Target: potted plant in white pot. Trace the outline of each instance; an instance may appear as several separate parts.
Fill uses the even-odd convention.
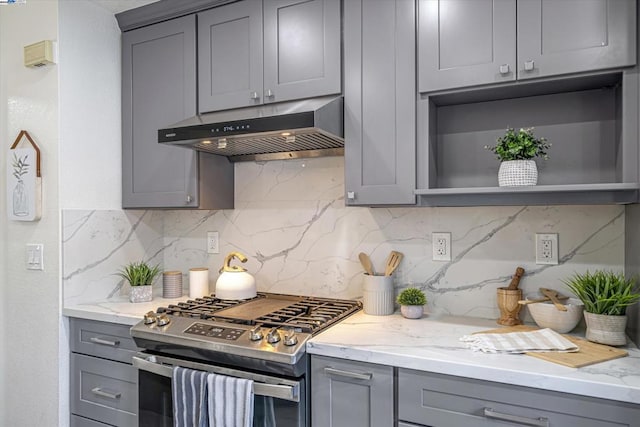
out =
[[[625,332],[627,321],[626,308],[640,300],[640,294],[635,284],[635,278],[628,279],[621,273],[597,270],[592,274],[588,272],[581,274],[576,274],[568,280],[563,281],[569,288],[584,304],[584,315],[587,326],[586,338],[591,341],[603,344],[614,345],[626,345],[626,336]]]
[[[528,186],[537,184],[538,176],[537,165],[533,159],[536,157],[541,157],[546,160],[549,159],[546,150],[552,145],[544,138],[534,137],[533,128],[520,128],[517,132],[512,128],[507,128],[506,133],[502,136],[497,138],[495,146],[485,146],[485,148],[493,152],[501,162],[498,174],[498,178],[499,186]]]
[[[117,274],[124,279],[130,284],[131,288],[129,296],[129,301],[133,303],[142,302],[148,302],[153,300],[153,282],[160,273],[160,267],[156,265],[152,267],[143,261],[138,262],[131,262],[118,272]]]
[[[397,301],[401,306],[401,313],[405,318],[414,319],[420,318],[423,314],[425,305],[427,301],[424,292],[417,288],[410,287],[403,290],[397,297]]]

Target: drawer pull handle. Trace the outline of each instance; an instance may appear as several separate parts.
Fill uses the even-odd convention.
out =
[[[114,347],[118,346],[121,343],[117,340],[107,340],[100,338],[96,337],[92,337],[91,336],[90,341],[97,344],[109,346]]]
[[[324,370],[325,374],[344,377],[354,379],[370,381],[374,375],[371,373],[359,373],[341,370],[329,367],[325,367]]]
[[[121,393],[117,392],[113,393],[102,390],[100,387],[96,387],[91,390],[95,395],[116,400],[120,398],[121,397]]]
[[[528,426],[543,427],[549,427],[549,422],[547,418],[539,417],[541,418],[531,418],[509,414],[497,412],[490,408],[484,408],[484,415],[485,417],[499,420],[513,422],[519,424]]]

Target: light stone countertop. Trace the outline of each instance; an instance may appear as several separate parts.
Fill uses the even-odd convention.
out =
[[[422,319],[414,320],[405,319],[397,312],[389,316],[373,316],[359,312],[323,332],[310,340],[307,345],[307,353],[452,375],[576,394],[633,403],[640,403],[640,350],[631,343],[627,348],[630,356],[577,369],[523,355],[508,355],[486,354],[469,350],[459,339],[464,335],[499,327],[493,320],[464,317],[425,315]],[[178,299],[165,299],[158,297],[147,303],[130,303],[126,297],[100,302],[65,307],[62,312],[65,316],[130,325],[140,321],[145,313],[162,306],[188,300],[188,295]]]
[[[640,350],[631,342],[628,347],[629,356],[580,368],[572,368],[524,355],[487,354],[470,350],[460,341],[460,337],[476,332],[500,327],[492,320],[462,317],[427,315],[417,320],[405,319],[397,312],[389,316],[374,316],[359,312],[312,338],[307,345],[307,353],[411,369],[563,392],[640,404]]]

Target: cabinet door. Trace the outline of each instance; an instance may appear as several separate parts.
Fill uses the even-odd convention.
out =
[[[264,2],[264,102],[275,102],[341,93],[341,19],[340,0],[269,0]]]
[[[517,26],[518,72],[518,79],[522,79],[633,65],[636,61],[636,0],[527,0],[518,2]]]
[[[325,357],[313,356],[311,364],[311,374],[312,388],[311,392],[312,422],[313,427],[336,426],[363,427],[387,427],[393,425],[394,420],[393,367],[367,363],[350,361]]]
[[[255,105],[262,102],[262,5],[261,1],[245,0],[206,11],[198,14],[198,75],[199,113]]]
[[[122,99],[123,153],[123,208],[165,207],[198,207],[197,153],[183,148],[160,145],[157,141],[157,130],[192,116],[196,115],[195,16],[188,16],[123,33],[122,39],[123,92]]]
[[[415,21],[414,2],[409,0],[379,1],[346,0],[344,5],[345,87],[345,176],[346,204],[355,205],[415,204],[415,146],[416,142],[415,125]]]
[[[419,91],[424,92],[515,80],[516,37],[516,0],[418,0],[418,35]]]

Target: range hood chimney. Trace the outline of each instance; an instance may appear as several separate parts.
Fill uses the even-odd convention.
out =
[[[343,122],[343,98],[334,96],[271,104],[203,114],[172,125],[167,128],[158,130],[158,143],[185,147],[228,157],[230,161],[269,160],[344,155]]]

